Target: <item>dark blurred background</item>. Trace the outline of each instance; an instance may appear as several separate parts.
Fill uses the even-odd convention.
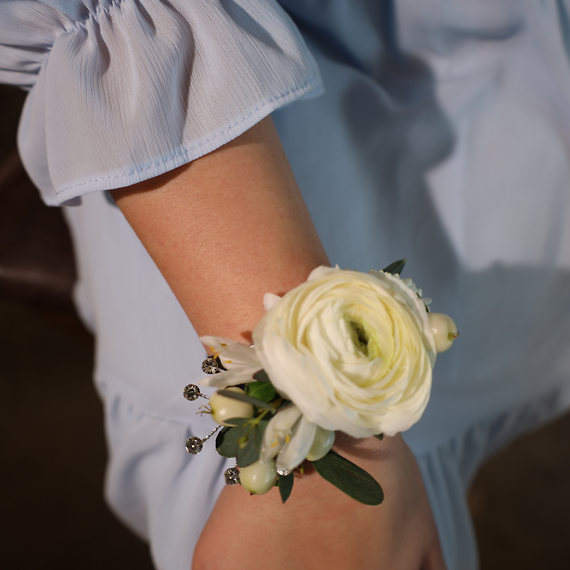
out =
[[[92,384],[93,340],[74,314],[70,296],[75,273],[69,236],[60,209],[45,208],[23,170],[15,151],[15,133],[24,93],[0,85],[0,417],[2,513],[0,531],[2,538],[2,569],[96,570],[152,569],[147,546],[121,525],[105,505],[102,494],[106,456],[103,429],[103,410]],[[570,415],[519,440],[483,465],[468,496],[479,542],[482,570],[531,569],[567,570],[570,566],[570,444]]]

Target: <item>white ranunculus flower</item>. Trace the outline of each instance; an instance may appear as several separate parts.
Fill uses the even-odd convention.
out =
[[[379,433],[393,435],[410,427],[420,418],[429,398],[432,370],[436,355],[433,335],[424,305],[418,295],[398,277],[381,272],[363,273],[319,266],[312,272],[307,282],[289,292],[280,301],[270,300],[272,305],[253,332],[256,357],[269,376],[275,388],[298,406],[306,421],[330,430],[341,430],[355,437],[365,437]]]

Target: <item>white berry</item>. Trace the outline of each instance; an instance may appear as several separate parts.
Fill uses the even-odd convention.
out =
[[[436,313],[430,312],[428,316],[433,332],[436,350],[439,353],[447,351],[452,345],[459,334],[455,323],[448,315],[441,313]]]
[[[246,467],[240,468],[240,472],[239,476],[241,485],[249,492],[256,495],[266,494],[274,485],[277,478],[277,474],[274,459],[267,462],[262,462],[259,460],[254,463]]]
[[[223,396],[217,392],[210,398],[209,403],[212,413],[212,417],[215,422],[221,425],[227,426],[226,420],[234,418],[252,418],[254,412],[253,407],[250,403]],[[232,387],[227,390],[239,393],[246,393],[241,389],[236,387]]]
[[[315,437],[312,445],[305,459],[312,461],[316,461],[322,458],[329,452],[333,445],[335,440],[335,432],[317,426]]]

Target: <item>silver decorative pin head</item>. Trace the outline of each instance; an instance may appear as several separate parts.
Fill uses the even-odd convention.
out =
[[[202,450],[203,446],[203,440],[197,437],[190,437],[186,442],[186,450],[191,454],[195,455],[199,454]]]
[[[204,373],[209,374],[216,374],[225,371],[218,357],[207,357],[202,363],[202,369]]]
[[[188,384],[184,389],[183,394],[186,399],[190,401],[193,401],[197,399],[200,395],[200,389],[197,385],[193,384]]]
[[[225,484],[232,486],[240,483],[239,472],[239,470],[235,467],[231,467],[233,468],[228,468],[224,473]]]
[[[188,384],[184,389],[183,394],[186,399],[190,401],[193,401],[200,397],[207,399],[209,399],[209,397],[201,393],[200,388],[195,384]]]

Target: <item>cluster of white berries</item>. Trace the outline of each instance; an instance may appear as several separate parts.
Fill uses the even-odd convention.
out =
[[[274,485],[277,479],[277,473],[274,461],[263,463],[258,460],[250,466],[240,468],[239,475],[239,483],[249,492],[255,494],[263,494],[269,491]],[[248,419],[253,417],[254,409],[250,403],[226,397],[221,395],[216,392],[211,397],[209,403],[212,419],[218,424],[224,426],[230,425],[225,421],[234,418],[244,418]],[[246,393],[241,389],[236,387],[232,387],[227,389],[236,392]]]
[[[241,467],[239,473],[239,480],[241,484],[248,492],[258,495],[266,493],[274,486],[278,475],[274,460],[266,461],[259,460],[246,467]],[[216,392],[209,400],[212,419],[221,426],[228,426],[227,420],[234,418],[252,418],[254,413],[253,407],[250,403],[226,397]],[[325,456],[332,447],[335,438],[334,432],[318,428],[311,447],[305,458],[311,461],[315,461]],[[228,390],[240,393],[245,393],[241,388],[233,387]]]

